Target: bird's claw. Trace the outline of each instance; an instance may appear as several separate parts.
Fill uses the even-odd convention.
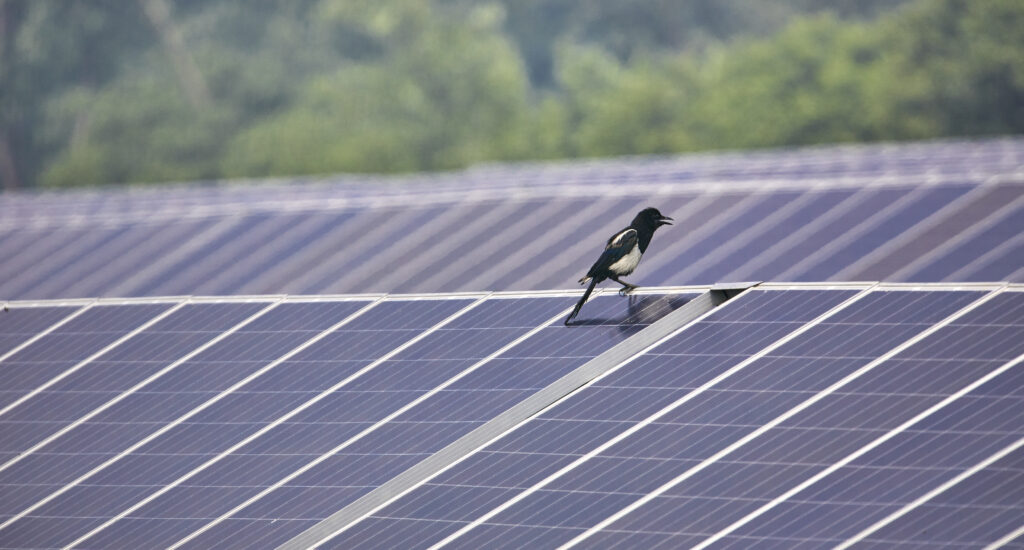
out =
[[[621,296],[625,296],[631,294],[637,287],[634,285],[628,285],[630,286],[625,286],[621,288],[617,293]]]

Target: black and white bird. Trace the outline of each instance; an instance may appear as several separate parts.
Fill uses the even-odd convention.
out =
[[[619,278],[631,274],[636,268],[642,256],[647,249],[655,231],[662,225],[671,225],[672,218],[662,215],[656,208],[648,207],[638,213],[629,226],[614,234],[608,241],[603,252],[584,277],[579,280],[580,285],[590,283],[587,289],[566,320],[566,326],[575,318],[597,284],[609,278],[623,286],[619,294],[626,294],[637,287],[623,281]]]

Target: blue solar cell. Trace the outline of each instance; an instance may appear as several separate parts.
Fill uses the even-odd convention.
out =
[[[1014,239],[1003,244],[990,255],[985,257],[984,260],[970,266],[966,266],[957,273],[956,279],[963,281],[1019,281],[1024,274],[1024,269],[1020,264],[1020,258],[1024,257],[1024,239],[1019,236]]]
[[[295,291],[305,293],[324,293],[353,291],[352,287],[338,285],[339,280],[352,269],[353,258],[366,258],[374,256],[374,246],[386,251],[389,242],[399,236],[410,233],[414,233],[431,219],[443,214],[447,207],[435,208],[437,207],[406,211],[399,215],[392,211],[384,210],[380,211],[380,219],[396,219],[397,223],[378,224],[371,233],[362,232],[345,247],[344,257],[314,280],[306,280],[303,286]],[[357,287],[359,292],[370,292],[374,289]]]
[[[692,276],[692,281],[718,281],[739,268],[741,273],[731,280],[770,280],[775,273],[745,272],[742,267],[750,260],[757,257],[767,249],[822,216],[829,216],[832,208],[853,195],[853,191],[843,190],[807,194],[805,198],[809,201],[783,220],[779,220],[770,227],[764,228],[756,234],[745,240],[741,246],[713,264],[704,263],[703,269]],[[752,220],[760,220],[760,218],[745,218],[747,225]],[[718,244],[728,241],[724,240]]]
[[[274,266],[287,263],[292,256],[301,252],[303,248],[313,242],[333,226],[342,223],[351,217],[352,213],[307,214],[304,220],[293,226],[291,231],[284,232],[276,238],[268,241],[260,252],[241,259],[209,280],[191,290],[195,294],[229,294],[238,292],[245,284]],[[279,291],[281,286],[257,288],[253,291],[268,293]]]
[[[1004,206],[1014,202],[1024,196],[1024,187],[1017,185],[1008,185],[982,188],[957,210],[955,216],[946,215],[942,220],[941,231],[937,229],[919,232],[886,251],[885,255],[856,270],[846,273],[855,280],[878,280],[888,277],[912,261],[944,244],[952,235],[956,235],[978,223]]]
[[[1024,233],[1024,209],[1016,209],[983,231],[970,238],[965,240],[953,249],[928,264],[909,274],[904,278],[914,281],[936,281],[947,280],[951,274],[966,266],[974,264],[979,258],[1007,241],[1016,238]],[[990,280],[1000,280],[1004,274]]]
[[[867,195],[863,201],[844,213],[832,216],[828,224],[807,235],[786,249],[775,253],[772,258],[758,268],[746,275],[747,280],[779,280],[781,275],[823,247],[840,238],[854,227],[912,191],[906,188],[862,190],[857,194]],[[792,278],[784,278],[780,280],[790,280]]]
[[[768,194],[764,195],[762,200],[756,202],[748,207],[741,213],[734,215],[711,234],[691,244],[684,250],[678,253],[670,264],[644,276],[650,280],[659,282],[670,281],[674,284],[708,284],[714,281],[692,279],[688,281],[679,281],[672,274],[695,265],[700,265],[703,258],[711,254],[722,244],[748,227],[752,220],[761,220],[800,197],[800,193],[787,191]]]
[[[0,355],[7,353],[74,312],[78,309],[71,307],[40,307],[20,308],[16,307],[0,313]]]
[[[152,304],[127,306],[96,306],[85,312],[16,353],[0,364],[0,372],[4,377],[4,390],[0,395],[0,406],[8,405],[120,338],[169,308],[170,304]]]
[[[590,324],[565,328],[560,319],[504,353],[502,362],[488,363],[340,451],[238,513],[243,516],[267,519],[253,520],[253,528],[238,533],[237,522],[218,524],[192,542],[199,547],[229,543],[272,547],[305,528],[304,521],[286,521],[290,518],[322,518],[436,451],[633,333],[623,329],[625,324],[651,322],[684,303],[690,296],[656,297],[598,297],[588,304]],[[491,300],[440,332],[491,342],[491,351],[518,336],[504,327],[514,327],[519,335],[572,306],[573,298],[534,298],[519,300]],[[412,386],[413,377],[402,374],[418,361],[439,360],[450,369],[443,377],[430,373],[412,396],[390,392],[374,398],[403,404],[456,373],[472,358],[452,361],[452,350],[436,346],[453,342],[448,334],[439,334],[436,343],[431,336],[377,368],[392,371],[369,384],[365,391],[380,391],[387,379],[406,380],[398,385]],[[350,395],[340,395],[334,405],[325,401],[297,417],[318,424],[335,421]],[[515,389],[486,386],[489,379],[508,370],[525,374]],[[353,433],[334,429],[333,437],[324,431],[317,441],[341,442]],[[268,533],[258,526],[274,520],[277,528]],[[280,471],[265,479],[274,479],[288,472]],[[562,357],[555,361],[544,361],[549,356]],[[291,444],[299,438],[287,437]]]
[[[93,253],[127,231],[126,227],[119,228],[73,228],[55,237],[53,245],[48,254],[35,258],[35,263],[23,264],[17,274],[3,281],[0,290],[4,296],[25,299],[52,297],[38,292],[37,287],[55,275],[60,274],[76,261],[87,259]]]
[[[747,293],[652,352],[605,377],[449,470],[385,508],[368,520],[387,528],[387,532],[372,532],[360,523],[331,543],[343,547],[379,537],[386,544],[418,546],[442,538],[519,491],[515,490],[555,471],[572,459],[617,435],[643,417],[684,394],[687,390],[671,388],[692,388],[714,377],[758,350],[749,346],[745,334],[760,331],[764,347],[851,296],[851,292],[801,291],[763,291]],[[667,384],[653,379],[616,396],[617,381],[630,377],[627,373],[645,375],[657,369],[678,382]],[[401,539],[389,538],[388,533],[410,533]],[[693,368],[683,368],[691,360],[695,361]]]
[[[173,294],[175,289],[187,293],[187,289],[195,282],[191,279],[182,280],[193,266],[207,258],[216,257],[219,251],[229,248],[230,244],[238,241],[240,237],[252,231],[270,218],[271,214],[261,213],[253,213],[241,219],[236,225],[200,246],[149,278],[136,284],[131,290],[131,294],[139,296]]]

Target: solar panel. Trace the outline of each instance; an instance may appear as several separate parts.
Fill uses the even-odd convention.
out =
[[[637,281],[646,285],[710,284],[720,280],[889,280],[893,281],[1024,280],[1017,226],[1024,210],[1024,138],[893,145],[824,147],[779,151],[623,159],[531,165],[496,165],[443,174],[377,177],[342,176],[325,179],[216,186],[179,186],[27,195],[5,194],[0,201],[0,297],[15,299],[196,294],[418,292],[549,289],[570,286],[599,252],[602,238],[626,225],[635,211],[652,203],[681,222],[658,235]]]
[[[33,338],[41,337],[40,333],[55,323],[66,317],[73,312],[75,308],[63,307],[37,307],[2,311],[0,315],[0,357],[5,358],[31,342]]]
[[[600,380],[431,481],[342,532],[330,545],[428,546],[443,539],[455,546],[553,547],[572,540],[602,547],[628,543],[672,546],[693,546],[845,457],[892,433],[896,426],[995,368],[1012,368],[1005,360],[1024,351],[998,344],[1024,326],[1006,327],[999,320],[1020,323],[1016,306],[982,292],[875,292],[863,294],[810,325],[747,327],[747,335],[776,330],[766,351],[757,339],[728,337],[756,301],[748,294],[651,352],[645,361],[633,363]],[[736,546],[774,542],[784,548],[821,540],[798,529],[854,528],[836,511],[831,522],[818,519],[821,507],[801,502],[799,514],[770,524],[789,536],[778,542],[769,531],[740,539]],[[1006,443],[1022,436],[1004,433],[1023,424],[1003,414],[989,425],[1004,431],[990,440]],[[989,363],[964,362],[963,357],[986,358],[976,350],[987,342],[997,353]],[[805,307],[814,299],[790,298],[789,306],[813,315],[821,312]],[[946,380],[947,388],[918,389],[920,379]],[[951,467],[954,471],[986,454],[983,448]],[[697,337],[702,333],[717,335],[714,353]],[[735,364],[743,367],[709,385],[706,381]],[[933,375],[939,366],[958,367],[960,374]],[[1020,385],[1002,388],[1019,399]],[[978,412],[954,408],[965,420]],[[959,430],[942,431],[944,437],[960,438]],[[917,436],[919,440],[934,440],[935,432]],[[925,465],[942,461],[926,454]],[[989,309],[1000,312],[996,318],[986,317]],[[1019,510],[1006,516],[1021,521]],[[894,449],[907,449],[893,438]],[[763,305],[770,318],[779,316]],[[777,340],[788,332],[790,341]]]
[[[142,325],[156,320],[159,315],[167,313],[172,304],[159,303],[124,306],[94,306],[7,357],[3,360],[4,390],[0,398],[0,409],[5,411],[24,397],[55,377],[69,370],[78,368],[82,362],[127,338]]]
[[[583,326],[568,328],[560,324],[574,300],[572,296],[414,299],[279,302],[256,299],[241,303],[178,305],[176,310],[61,379],[0,420],[4,431],[21,436],[4,440],[7,462],[0,465],[0,491],[4,495],[0,540],[16,545],[117,544],[168,544],[209,523],[200,540],[238,539],[239,520],[230,520],[233,508],[314,514],[304,521],[243,521],[243,534],[284,540],[336,508],[409,466],[687,301],[687,293],[662,297],[594,298],[581,317]],[[332,481],[311,486],[309,480],[325,477]],[[24,430],[28,418],[44,423]]]

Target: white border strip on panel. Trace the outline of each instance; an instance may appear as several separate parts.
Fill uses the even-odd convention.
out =
[[[928,501],[951,488],[1013,452],[1024,446],[1024,438],[1020,438],[1013,443],[935,488],[882,519],[863,530],[836,547],[836,550],[843,550],[861,541],[875,532],[917,508]]]
[[[693,550],[705,548],[777,506],[802,491],[898,435],[982,385],[1024,361],[1024,355],[1021,355],[969,384],[864,446],[821,471],[723,529],[694,547]]]
[[[186,473],[79,537],[64,547],[70,549],[78,546],[96,534],[200,473],[211,466],[322,400],[346,385],[477,307],[487,300],[486,294],[456,311],[434,325],[413,337],[339,382],[283,415]],[[288,353],[231,388],[232,391],[274,366],[283,362],[332,333],[340,326],[355,316],[380,303],[380,301],[371,304]],[[188,414],[191,415],[201,409],[197,408]]]
[[[280,364],[329,335],[337,329],[358,317],[378,304],[382,300],[378,300],[370,303],[281,356],[242,380],[237,382],[210,399],[169,423],[97,466],[25,509],[9,518],[0,525],[0,531],[29,514],[122,459],[173,428],[189,419]]]
[[[431,547],[431,550],[443,547],[486,521],[552,483],[593,458],[684,404],[698,397],[715,386],[781,346],[798,337],[845,308],[870,294],[871,289],[866,289],[843,301],[819,316],[795,329],[758,352],[741,361],[729,369],[651,415],[637,423],[553,473],[491,510]]]
[[[986,546],[983,550],[995,550],[1004,546],[1024,535],[1024,525],[1021,526]]]
[[[445,389],[539,332],[564,318],[573,308],[569,307],[531,329],[454,376],[384,417],[380,420],[293,472],[267,487],[263,490],[170,546],[167,550],[173,550],[188,542],[216,525],[233,516],[240,511],[274,491],[385,425],[399,416]]]
[[[0,473],[84,423],[136,392],[160,377],[200,354],[271,310],[281,304],[283,299],[272,303],[231,327],[165,367],[93,410],[60,429],[4,463],[0,465]]]
[[[565,549],[576,545],[669,490],[717,462],[789,419],[812,406],[886,361],[917,343],[998,295],[1003,289],[997,289],[986,294],[912,337],[789,410],[773,419],[664,484],[645,495],[569,541],[559,548]]]
[[[432,473],[402,489],[389,494],[388,498],[362,512],[355,519],[344,523],[341,527],[316,538],[310,538],[309,533],[312,528],[281,545],[279,548],[304,548],[320,545],[337,536],[371,515],[464,461],[495,442],[511,434],[528,423],[529,419],[517,422],[505,422],[503,428],[471,449]],[[533,412],[531,418],[563,402],[576,393],[629,364],[657,346],[674,337],[687,328],[719,310],[728,306],[736,299],[731,299],[716,307],[712,307],[699,315],[690,319],[671,331],[666,335],[631,353],[624,359],[618,360],[610,368],[583,384],[579,385],[556,400]],[[577,370],[587,368],[586,364]],[[707,299],[712,300],[709,293]],[[350,505],[358,505],[358,501]]]
[[[15,347],[9,351],[0,356],[0,363],[30,346],[42,338],[89,310],[95,305],[95,301],[90,301],[67,315],[63,318]]]
[[[425,293],[365,293],[331,294],[207,295],[189,295],[142,297],[25,300],[14,300],[3,303],[12,308],[45,307],[78,307],[96,305],[130,305],[178,302],[186,299],[194,303],[208,303],[270,302],[283,299],[289,302],[360,301],[370,301],[385,297],[389,300],[420,300],[475,299],[485,296],[492,298],[523,298],[557,296],[580,296],[582,289],[567,288],[546,290],[474,291]],[[641,286],[630,294],[665,294],[700,293],[712,288],[708,285],[682,285],[678,286]],[[821,283],[765,283],[777,286],[790,286],[794,288],[815,285],[819,288],[839,288],[849,284],[866,284],[859,283],[825,282]],[[723,284],[718,286],[731,288],[736,285]]]

